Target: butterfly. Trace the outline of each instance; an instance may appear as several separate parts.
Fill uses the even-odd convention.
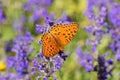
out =
[[[78,30],[78,24],[76,23],[59,23],[61,24],[56,24],[52,26],[49,30],[49,31],[44,33],[41,38],[42,44],[42,52],[45,57],[50,57],[55,55],[59,53],[59,52],[64,50],[64,46],[68,44],[73,38],[77,32]]]

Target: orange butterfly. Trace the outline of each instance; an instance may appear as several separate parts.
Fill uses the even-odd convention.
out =
[[[60,52],[58,51],[63,51],[65,45],[67,45],[73,38],[76,33],[77,33],[78,29],[78,24],[74,23],[70,23],[68,24],[60,23],[62,24],[57,24],[51,27],[51,28],[48,32],[44,33],[41,39],[42,43],[42,52],[44,56],[49,57],[56,55],[58,53]]]

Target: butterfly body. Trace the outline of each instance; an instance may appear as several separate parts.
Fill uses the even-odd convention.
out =
[[[77,32],[78,30],[78,24],[74,23],[65,24],[61,23],[62,24],[57,24],[51,27],[51,28],[48,32],[44,33],[41,39],[42,43],[42,52],[44,56],[49,57],[56,55],[58,53],[60,52],[58,51],[63,51],[64,50],[64,46],[68,44],[73,38]]]

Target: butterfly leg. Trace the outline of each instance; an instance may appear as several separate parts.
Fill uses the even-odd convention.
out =
[[[68,55],[64,55],[64,52],[60,50],[59,53],[60,57],[64,60],[67,60],[65,59],[69,56]]]

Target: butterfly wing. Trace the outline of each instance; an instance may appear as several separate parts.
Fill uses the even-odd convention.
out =
[[[63,24],[61,23],[62,24],[57,24],[52,27],[51,28],[49,31],[51,35],[52,33],[52,35],[55,39],[56,41],[58,45],[59,43],[59,47],[63,47],[62,48],[71,41],[77,32],[78,30],[78,24],[76,23]]]
[[[44,56],[48,57],[53,56],[59,52],[60,50],[54,39],[51,34],[47,33],[43,34],[43,35],[41,39],[42,43],[42,52]]]

